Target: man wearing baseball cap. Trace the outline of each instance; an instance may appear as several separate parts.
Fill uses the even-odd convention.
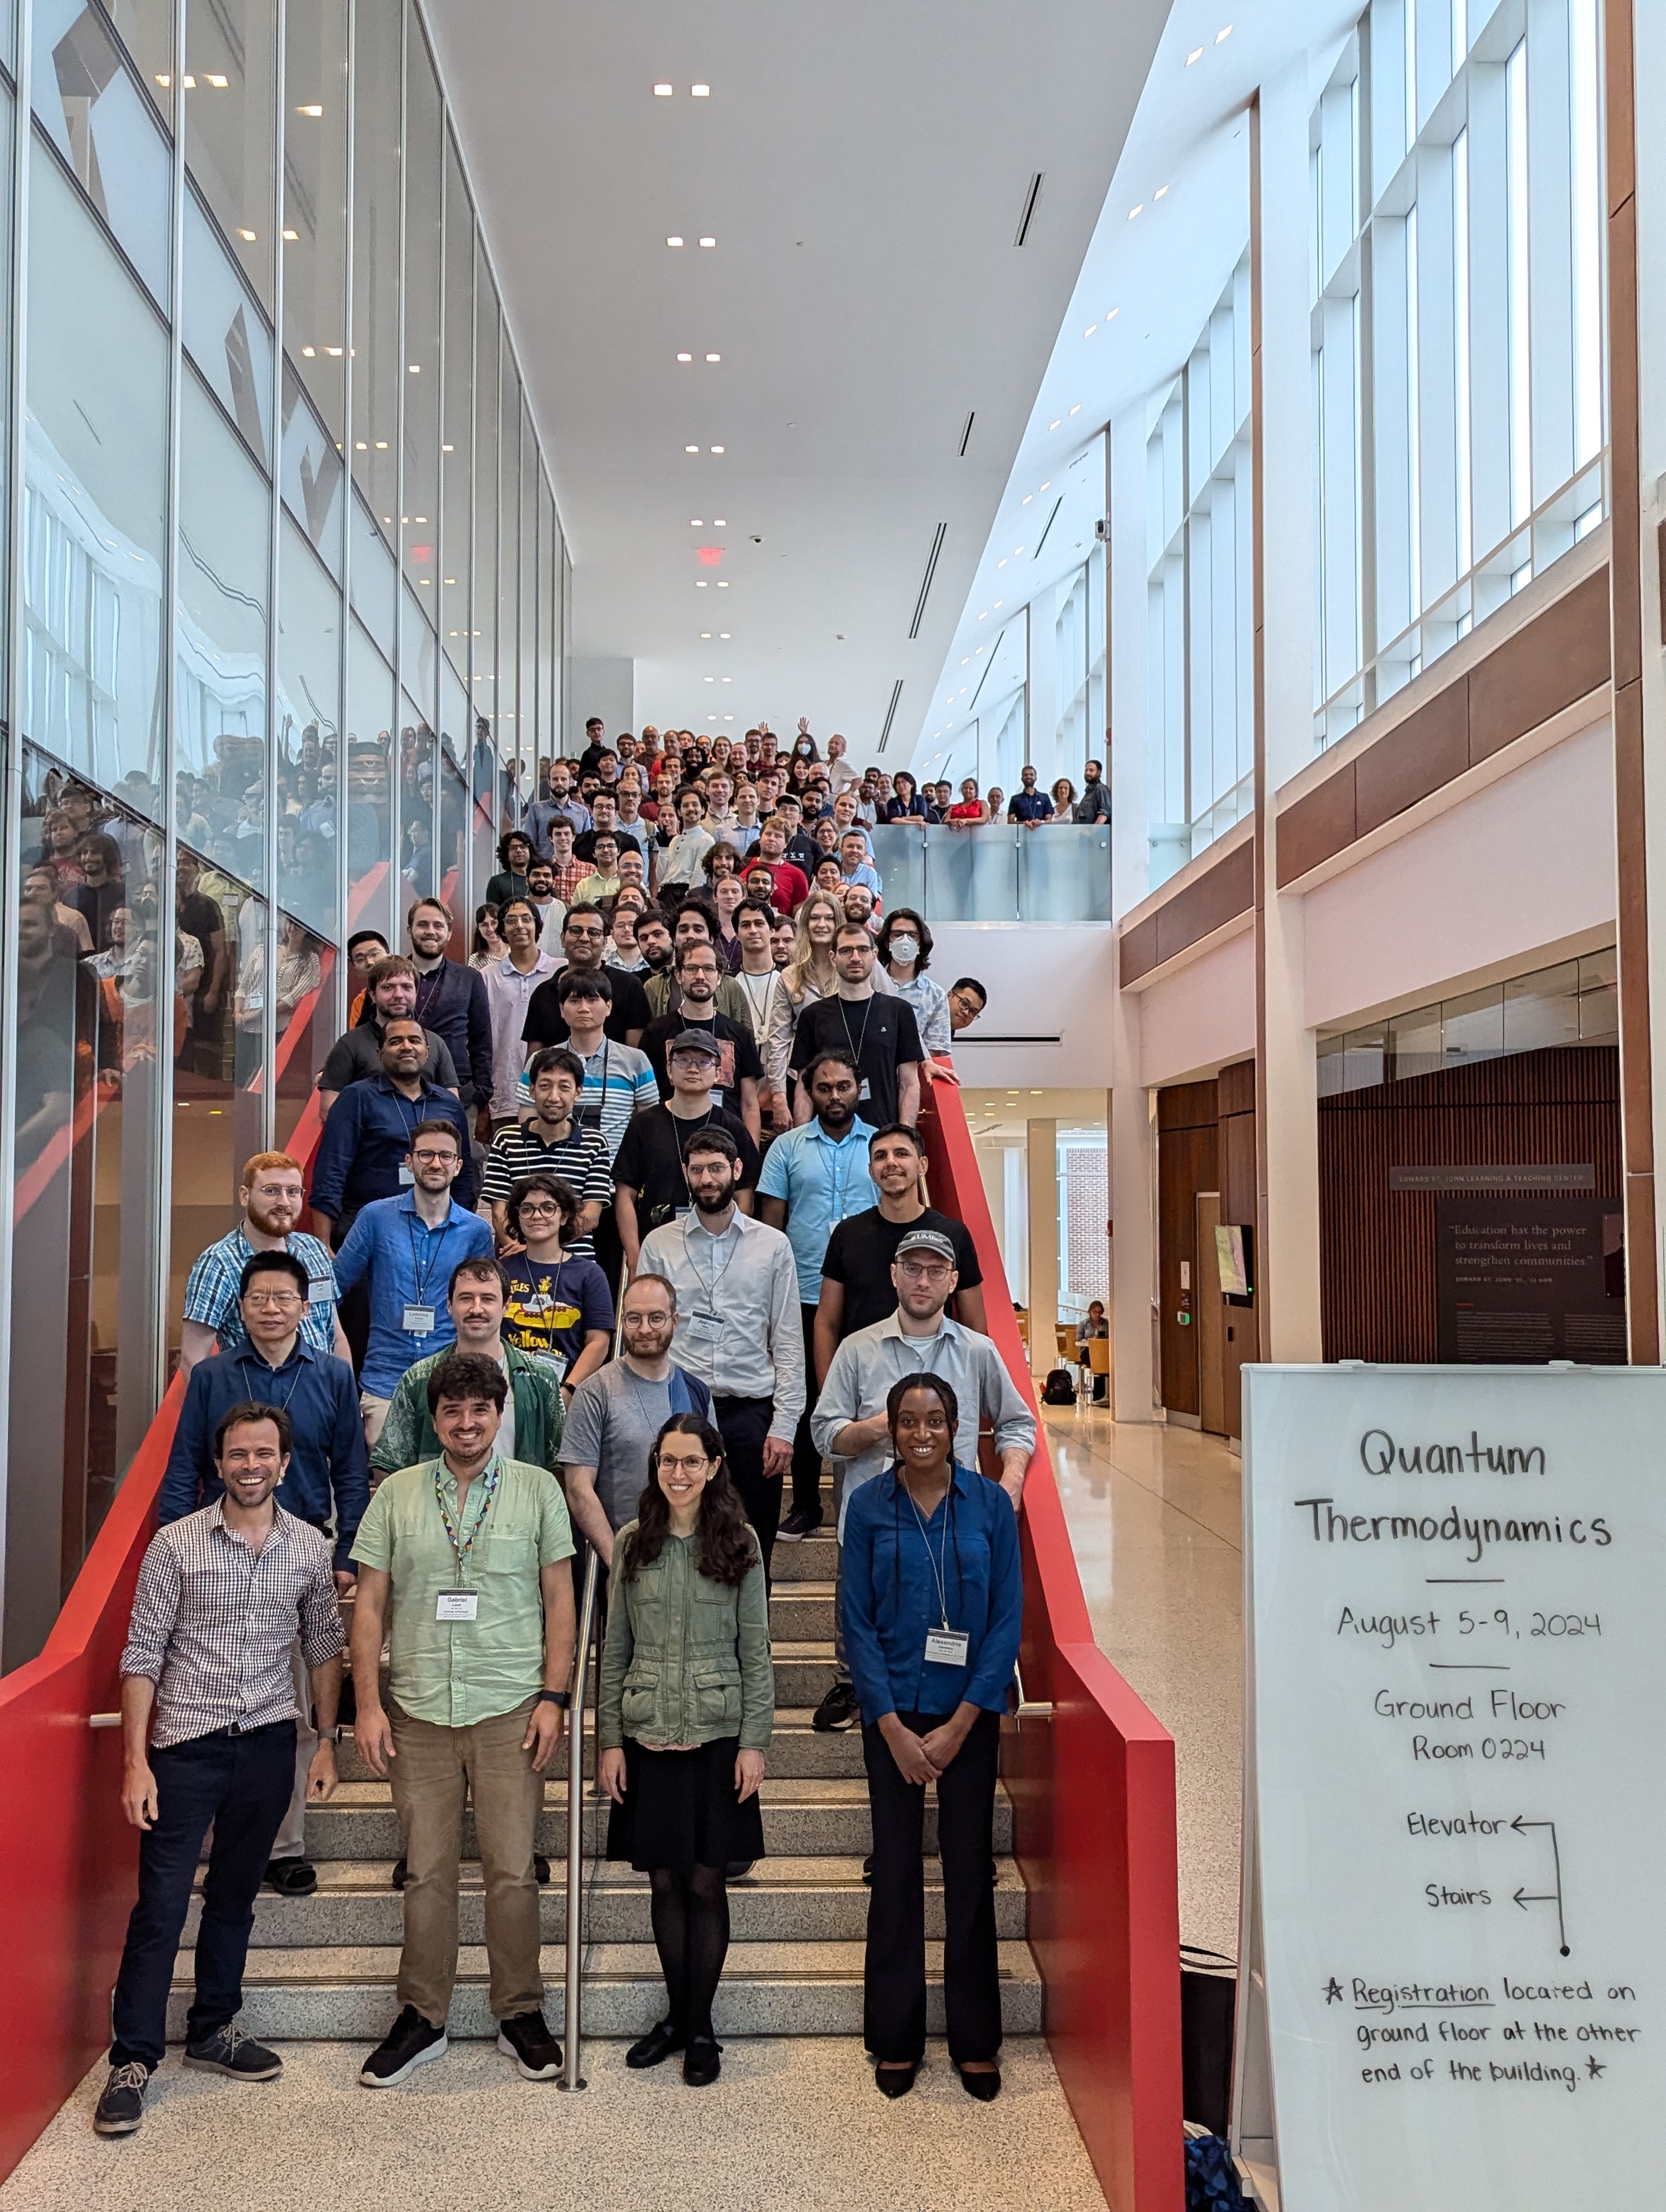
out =
[[[629,1272],[634,1277],[642,1239],[654,1229],[692,1212],[695,1200],[687,1176],[686,1147],[696,1131],[723,1128],[736,1143],[740,1171],[736,1203],[742,1212],[751,1214],[762,1162],[757,1148],[740,1116],[714,1103],[713,1093],[720,1073],[721,1048],[709,1030],[690,1028],[670,1039],[666,1057],[672,1092],[667,1102],[633,1115],[614,1159],[615,1216]]]
[[[950,1319],[945,1310],[958,1281],[954,1244],[943,1231],[923,1224],[909,1231],[899,1242],[891,1272],[899,1303],[896,1313],[844,1339],[835,1354],[811,1419],[814,1446],[835,1461],[840,1540],[849,1498],[859,1486],[884,1471],[891,1455],[885,1401],[892,1385],[912,1371],[928,1370],[951,1385],[959,1407],[953,1457],[969,1469],[978,1466],[978,1432],[984,1418],[992,1423],[1001,1467],[1000,1481],[1016,1509],[1037,1436],[1036,1419],[1010,1378],[991,1340]],[[858,1716],[854,1690],[847,1698],[824,1698],[814,1724],[824,1729],[851,1725]],[[836,1692],[851,1680],[836,1597]]]

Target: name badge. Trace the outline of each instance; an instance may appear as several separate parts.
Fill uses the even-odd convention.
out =
[[[925,1642],[925,1659],[928,1662],[964,1668],[969,1664],[969,1632],[939,1631],[927,1632]]]
[[[437,1594],[435,1620],[443,1623],[473,1622],[477,1619],[478,1593],[471,1589],[443,1589]]]
[[[315,1279],[310,1283],[308,1296],[309,1304],[332,1304],[336,1296],[332,1283],[326,1279]]]
[[[400,1187],[407,1188],[413,1187],[415,1182],[414,1170],[408,1165],[401,1164],[398,1170]]]
[[[866,1102],[870,1100],[872,1095],[870,1081],[865,1078],[860,1079],[859,1085],[859,1102]]]
[[[402,1328],[404,1332],[416,1335],[425,1335],[433,1332],[435,1320],[435,1310],[429,1306],[410,1304],[403,1308]]]

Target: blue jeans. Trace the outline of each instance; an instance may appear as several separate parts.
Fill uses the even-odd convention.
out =
[[[112,2000],[112,2065],[137,2061],[155,2070],[164,2056],[167,1998],[203,1841],[211,1824],[214,1831],[195,1953],[196,1988],[186,2024],[186,2043],[197,2043],[229,2023],[241,2008],[241,1979],[256,1898],[293,1790],[296,1725],[288,1720],[234,1737],[220,1732],[149,1753],[157,1786],[158,1817],[140,1842],[139,1884]]]

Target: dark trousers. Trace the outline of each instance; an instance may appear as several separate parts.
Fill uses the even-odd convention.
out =
[[[769,1577],[773,1547],[781,1516],[783,1482],[781,1475],[765,1477],[763,1466],[763,1447],[773,1416],[773,1400],[714,1396],[714,1414],[723,1441],[730,1471],[739,1492],[747,1517],[758,1537],[767,1581]]]
[[[813,1327],[818,1307],[801,1304],[804,1340],[806,1390],[806,1406],[794,1436],[792,1474],[792,1509],[820,1521],[821,1516],[822,1455],[811,1439],[811,1414],[818,1398],[813,1349]]]
[[[958,2063],[995,2059],[1002,2039],[992,1868],[994,1797],[999,1757],[999,1717],[982,1711],[958,1753],[937,1784],[938,1835],[945,1899],[945,1986],[950,2057]],[[874,1845],[865,1966],[864,2034],[866,2046],[879,2063],[916,2062],[923,2056],[927,2014],[923,1859],[924,1786],[905,1783],[877,1725],[862,1730]],[[946,1717],[899,1714],[904,1726],[923,1736]]]
[[[112,2065],[137,2061],[155,2069],[163,2059],[168,1993],[203,1841],[211,1823],[214,1831],[195,1951],[195,1996],[186,2021],[186,2042],[196,2043],[231,2022],[241,2008],[241,1979],[257,1893],[292,1795],[297,1726],[288,1720],[235,1736],[222,1732],[149,1753],[157,1787],[158,1818],[140,1839],[138,1897],[132,1911],[112,2001]]]

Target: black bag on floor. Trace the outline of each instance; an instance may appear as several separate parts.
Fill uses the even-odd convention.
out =
[[[1213,1952],[1183,1944],[1181,1950],[1183,2118],[1224,2137],[1228,2130],[1236,1990],[1236,1962]]]
[[[1043,1394],[1043,1403],[1049,1405],[1072,1404],[1075,1401],[1076,1389],[1073,1379],[1067,1369],[1061,1366],[1050,1370],[1045,1379]]]
[[[1188,2140],[1185,2148],[1186,2212],[1240,2212],[1245,2203],[1227,2143],[1217,2136],[1207,2135]]]

